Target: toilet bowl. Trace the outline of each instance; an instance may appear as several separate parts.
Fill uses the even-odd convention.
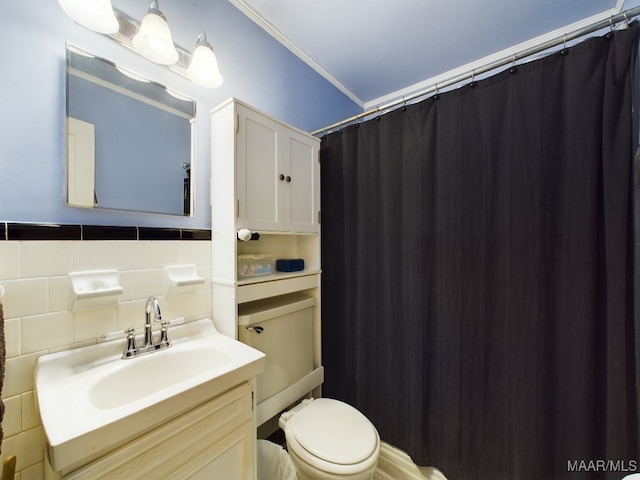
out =
[[[333,399],[319,398],[305,400],[293,409],[282,414],[279,420],[280,427],[284,430],[289,454],[296,469],[298,480],[370,480],[376,468],[380,451],[380,440],[378,432],[370,421],[358,410],[343,402]]]

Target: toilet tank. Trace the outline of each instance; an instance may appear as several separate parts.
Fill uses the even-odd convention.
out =
[[[239,306],[238,325],[238,337],[240,341],[265,353],[266,357],[265,370],[257,378],[257,402],[261,402],[299,380],[313,370],[313,323],[315,298],[300,294],[292,294],[243,304]]]

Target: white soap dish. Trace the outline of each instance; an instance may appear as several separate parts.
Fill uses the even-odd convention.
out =
[[[165,267],[165,291],[167,296],[181,295],[193,293],[197,290],[198,286],[204,284],[205,280],[199,276],[196,269],[196,265],[177,265]]]
[[[118,297],[124,293],[123,289],[120,285],[118,271],[114,270],[102,270],[100,271],[95,271],[73,272],[69,274],[70,282],[70,302],[72,310],[112,306],[118,304]]]

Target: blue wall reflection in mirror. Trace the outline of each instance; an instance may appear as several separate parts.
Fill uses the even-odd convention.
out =
[[[78,158],[71,162],[74,141],[67,137],[68,205],[180,215],[193,215],[192,198],[193,151],[192,146],[195,116],[195,101],[171,93],[163,86],[132,74],[103,59],[98,58],[69,45],[67,51],[67,124],[69,129],[78,120],[93,127],[93,137],[89,142],[95,161],[92,169],[84,170],[84,176],[77,173]],[[74,182],[82,182],[90,189],[90,181],[95,182],[90,201],[77,201],[74,192]]]

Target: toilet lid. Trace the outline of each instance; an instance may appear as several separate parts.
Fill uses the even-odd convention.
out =
[[[375,452],[377,445],[377,433],[373,425],[362,413],[345,403],[332,399],[320,398],[315,400],[295,414],[288,422],[289,432],[294,435],[297,441],[303,448],[314,456],[331,463],[343,465],[350,465],[362,462],[371,457]]]

